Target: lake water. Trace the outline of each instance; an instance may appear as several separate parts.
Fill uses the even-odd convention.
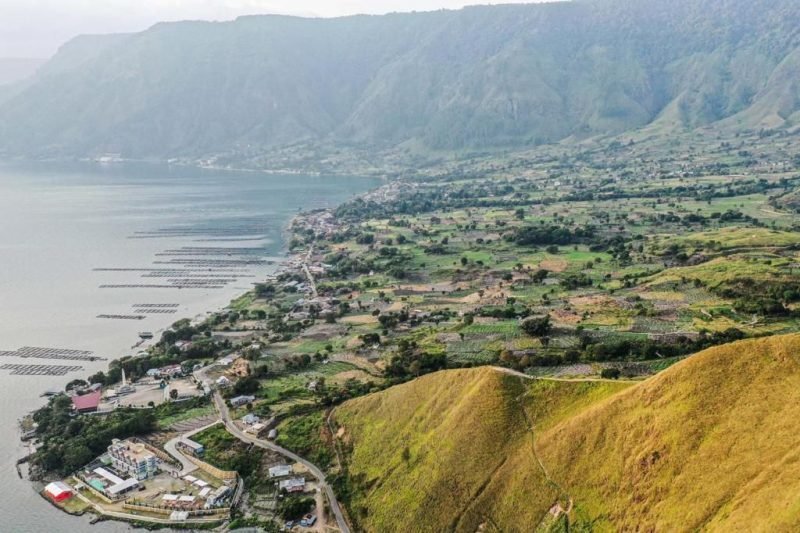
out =
[[[108,363],[20,357],[13,352],[23,347],[86,351],[110,359],[134,353],[139,331],[158,332],[180,318],[192,318],[223,306],[277,267],[268,260],[281,261],[284,227],[299,209],[333,206],[378,184],[375,179],[238,173],[149,165],[0,165],[0,364],[83,366],[62,376],[12,375],[9,369],[0,369],[0,422],[5,429],[0,438],[0,490],[1,530],[11,532],[94,531],[124,531],[129,527],[108,522],[90,526],[86,518],[71,518],[46,503],[15,471],[15,461],[28,451],[18,440],[17,419],[43,403],[40,393],[106,368]],[[144,319],[97,318],[101,315],[144,316]]]

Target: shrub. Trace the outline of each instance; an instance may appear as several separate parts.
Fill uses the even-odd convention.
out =
[[[604,379],[617,379],[621,376],[621,371],[616,368],[603,368],[599,376]]]

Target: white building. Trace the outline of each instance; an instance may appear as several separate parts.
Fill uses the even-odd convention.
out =
[[[126,473],[136,479],[141,480],[147,479],[158,472],[158,462],[156,456],[147,450],[147,449],[142,443],[135,443],[125,440],[114,439],[108,449],[108,453],[112,461],[113,466],[117,471]]]
[[[289,476],[293,473],[293,469],[291,465],[277,465],[268,469],[270,479],[271,478],[284,477]]]

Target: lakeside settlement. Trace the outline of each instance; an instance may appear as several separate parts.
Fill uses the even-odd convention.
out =
[[[37,443],[29,467],[47,497],[68,512],[88,512],[150,526],[256,526],[266,530],[355,529],[369,517],[369,479],[348,475],[354,446],[347,428],[338,423],[336,405],[446,367],[500,366],[532,376],[641,380],[704,348],[740,339],[800,330],[797,310],[800,237],[792,216],[799,161],[773,167],[742,157],[722,168],[702,162],[687,166],[685,154],[628,154],[639,148],[621,145],[613,149],[469,171],[459,168],[423,179],[389,183],[336,209],[306,212],[293,220],[288,238],[291,254],[280,270],[223,309],[199,321],[179,320],[146,353],[110,362],[108,371],[72,382],[26,422],[27,436]],[[148,465],[143,476],[115,464],[114,453],[132,453],[129,463]],[[631,169],[613,164],[623,159],[648,170],[631,181]],[[398,451],[410,459],[415,451]]]

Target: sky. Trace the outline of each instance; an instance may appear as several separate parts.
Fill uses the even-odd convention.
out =
[[[541,0],[301,0],[0,0],[0,58],[45,58],[53,55],[59,46],[76,35],[90,33],[110,33],[140,31],[160,21],[185,20],[229,20],[241,15],[272,13],[327,17],[361,13],[378,14],[397,11],[424,11],[444,8],[455,9],[468,5],[482,3],[522,3]]]

